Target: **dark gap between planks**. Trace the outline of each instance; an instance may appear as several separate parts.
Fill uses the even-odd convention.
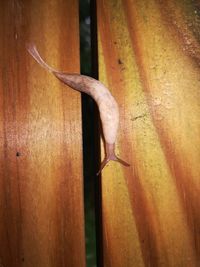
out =
[[[102,267],[103,265],[102,232],[101,199],[101,176],[97,177],[96,174],[100,167],[100,127],[99,114],[97,106],[93,99],[86,94],[82,94],[82,121],[83,143],[83,151],[84,195],[85,217],[86,252],[86,259],[87,267],[95,267],[93,266]],[[96,0],[79,0],[80,13],[80,43],[81,73],[98,79],[98,62],[97,39],[97,29],[96,6]]]

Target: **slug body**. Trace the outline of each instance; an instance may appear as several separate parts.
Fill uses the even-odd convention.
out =
[[[117,157],[115,153],[115,143],[117,135],[118,128],[119,122],[119,112],[118,105],[114,98],[111,94],[109,90],[99,81],[93,78],[84,75],[76,74],[65,73],[54,69],[47,65],[44,61],[39,54],[35,45],[30,43],[27,47],[28,52],[30,53],[37,62],[47,70],[52,73],[60,80],[72,88],[80,92],[83,92],[91,96],[96,102],[98,106],[100,114],[105,142],[105,157],[102,163],[99,172],[96,174],[98,175],[109,161],[112,160],[117,161],[126,166],[129,166],[129,164]]]

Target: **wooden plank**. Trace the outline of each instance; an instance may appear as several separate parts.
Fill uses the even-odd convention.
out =
[[[175,267],[200,266],[200,204],[199,200],[200,188],[200,167],[199,163],[200,157],[200,123],[199,116],[200,112],[199,77],[200,49],[199,42],[199,10],[195,1],[164,1],[144,0],[140,1],[126,0],[97,1],[99,38],[99,68],[100,80],[107,85],[119,103],[120,111],[120,126],[117,144],[118,155],[132,164],[130,168],[126,168],[114,162],[110,163],[108,167],[102,172],[102,200],[104,267],[123,267],[156,266]]]
[[[25,48],[26,41],[34,41],[40,52],[50,65],[71,72],[79,72],[79,36],[78,1],[71,0],[67,1],[62,0],[56,1],[52,0],[36,1],[9,0],[1,2],[0,11],[0,66],[1,70],[0,87],[0,206],[0,266],[7,267],[16,267],[20,266],[31,267],[66,267],[85,266],[85,250],[83,212],[82,163],[81,120],[81,109],[80,94],[68,88],[39,66],[27,52]]]

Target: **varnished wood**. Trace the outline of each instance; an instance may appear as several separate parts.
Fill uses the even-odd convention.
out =
[[[85,267],[85,255],[83,209],[82,167],[81,110],[80,94],[62,84],[52,75],[48,73],[37,64],[27,52],[25,48],[26,42],[33,41],[49,64],[59,69],[63,69],[70,72],[79,72],[79,50],[78,1],[51,0],[47,1],[34,1],[10,0],[1,2],[0,11],[0,125],[0,266],[7,267],[17,267],[21,266],[30,267]]]
[[[131,164],[131,168],[125,168],[114,162],[110,163],[108,167],[102,172],[102,199],[104,267],[134,267],[145,266],[158,267],[162,266],[169,267],[197,267],[200,263],[200,217],[199,213],[200,173],[200,144],[199,140],[200,130],[199,59],[199,17],[198,4],[192,1],[164,1],[143,0],[139,1],[132,0],[116,1],[112,0],[108,1],[102,0],[97,1],[98,11],[99,66],[100,78],[110,89],[120,106],[120,127],[117,146],[119,156],[125,158]]]

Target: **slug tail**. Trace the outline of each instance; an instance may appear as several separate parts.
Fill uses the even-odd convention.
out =
[[[56,70],[51,67],[43,60],[38,51],[34,43],[28,43],[26,46],[27,50],[32,57],[43,67],[50,72],[57,72]]]
[[[108,162],[112,160],[112,161],[116,161],[123,165],[127,167],[131,165],[129,164],[115,155],[115,153],[114,148],[115,148],[114,144],[107,144],[106,142],[106,156],[104,160],[103,160],[101,164],[100,169],[97,174],[97,176],[100,174],[103,169],[107,164]]]

